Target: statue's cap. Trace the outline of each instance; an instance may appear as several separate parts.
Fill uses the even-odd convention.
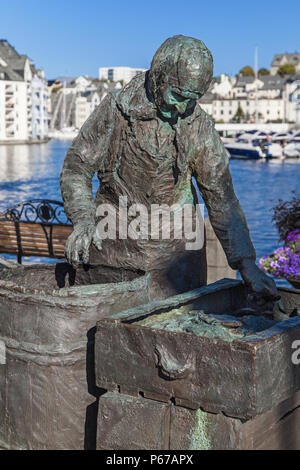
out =
[[[213,76],[213,60],[212,55],[207,47],[201,40],[181,35],[176,35],[166,40],[159,48],[155,54],[152,61],[149,75],[151,88],[156,88],[163,84],[167,84],[181,90],[185,90],[203,95],[207,91]]]

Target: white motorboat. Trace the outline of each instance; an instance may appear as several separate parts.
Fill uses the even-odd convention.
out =
[[[284,156],[288,158],[299,158],[300,156],[300,137],[295,137],[291,139],[290,139],[286,145],[284,146],[283,151]]]
[[[53,139],[62,140],[72,140],[77,136],[79,131],[73,127],[65,127],[57,131],[56,129],[55,129],[49,132],[49,137]]]
[[[260,145],[259,139],[252,138],[254,134],[246,133],[243,134],[234,141],[230,143],[229,142],[224,144],[225,148],[229,152],[231,159],[246,159],[257,160],[265,157]]]
[[[226,148],[230,154],[231,158],[236,159],[255,159],[253,160],[261,159],[284,158],[282,146],[277,142],[272,140],[267,132],[261,131],[257,131],[253,130],[253,131],[245,133],[239,136],[235,141],[230,143],[226,142],[225,145]]]

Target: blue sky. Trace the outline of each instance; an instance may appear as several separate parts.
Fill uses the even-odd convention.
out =
[[[253,65],[255,45],[259,48],[259,67],[269,67],[274,53],[291,52],[300,51],[300,2],[292,0],[286,1],[254,1],[164,0],[139,1],[135,0],[49,0],[0,0],[0,37],[8,40],[21,53],[26,54],[33,59],[37,67],[44,68],[48,79],[63,75],[73,76],[84,75],[97,76],[99,66],[124,65],[147,68],[156,49],[166,38],[175,34],[183,34],[202,39],[213,53],[215,65],[215,76],[221,73],[236,74],[243,65]]]

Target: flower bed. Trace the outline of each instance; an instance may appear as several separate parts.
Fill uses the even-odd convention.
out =
[[[263,256],[259,261],[259,266],[263,271],[276,277],[281,277],[286,279],[293,284],[295,282],[300,282],[300,230],[296,229],[289,233],[286,237],[284,246],[277,248],[272,254]]]

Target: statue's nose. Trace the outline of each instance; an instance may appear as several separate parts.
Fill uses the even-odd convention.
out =
[[[183,102],[175,104],[175,106],[177,110],[180,114],[184,114],[186,110],[187,106],[188,103],[186,102]]]

